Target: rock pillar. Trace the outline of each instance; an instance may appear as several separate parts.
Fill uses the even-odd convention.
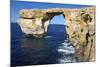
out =
[[[31,37],[35,37],[40,38],[44,36],[47,32],[48,26],[50,21],[52,17],[50,16],[49,18],[49,16],[45,14],[45,11],[39,10],[24,10],[26,9],[20,11],[20,16],[21,16],[18,23],[20,26],[22,30],[25,34],[26,36]]]

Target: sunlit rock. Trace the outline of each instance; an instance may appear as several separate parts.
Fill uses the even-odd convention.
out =
[[[71,45],[75,47],[75,56],[79,59],[77,60],[84,61],[94,61],[95,59],[95,7],[86,7],[88,8],[73,9],[63,8],[59,8],[43,9],[22,9],[19,14],[20,14],[19,24],[21,28],[22,32],[24,32],[27,36],[31,36],[31,37],[33,36],[39,38],[43,37],[47,33],[49,24],[52,18],[57,15],[63,14],[64,17],[66,21],[66,30],[68,38],[67,37],[68,41],[72,44]]]
[[[66,27],[68,35],[69,38],[68,38],[72,44],[75,48],[76,53],[75,54],[77,58],[78,56],[78,60],[81,61],[94,61],[95,59],[95,8],[83,8],[78,11],[74,12],[72,12],[70,10],[70,14],[65,13],[67,14],[65,14],[67,25],[67,29]]]

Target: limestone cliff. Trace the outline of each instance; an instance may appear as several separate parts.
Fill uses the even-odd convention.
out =
[[[76,58],[77,56],[79,60],[82,61],[94,61],[95,59],[95,8],[93,7],[91,8],[83,8],[78,10],[80,11],[71,11],[67,13],[65,11],[65,17],[67,25],[66,30],[68,34],[68,37],[70,38],[68,38],[72,44],[75,48],[76,54],[75,52]]]
[[[47,32],[49,24],[52,18],[56,15],[64,14],[62,15],[65,17],[66,23],[66,30],[68,38],[70,42],[75,48],[75,53],[76,51],[75,55],[77,59],[78,58],[79,61],[94,61],[95,59],[95,7],[86,7],[88,8],[72,9],[64,8],[60,8],[44,9],[22,9],[19,14],[20,14],[20,17],[19,22],[18,22],[23,32],[28,36],[33,36],[39,38],[44,37]]]

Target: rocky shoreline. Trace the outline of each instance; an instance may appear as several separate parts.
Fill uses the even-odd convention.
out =
[[[57,15],[63,14],[64,17],[66,21],[66,30],[68,37],[68,39],[70,42],[75,48],[75,55],[79,60],[84,61],[95,61],[95,22],[96,24],[95,17],[95,7],[86,7],[88,8],[73,9],[63,8],[59,8],[43,9],[24,9],[20,10],[20,17],[18,23],[20,26],[22,30],[25,34],[29,36],[29,34],[32,38],[32,36],[37,38],[41,38],[41,37],[45,36],[45,35],[47,32],[49,24],[52,18]]]

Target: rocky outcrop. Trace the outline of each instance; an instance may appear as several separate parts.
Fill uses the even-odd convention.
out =
[[[55,10],[52,9],[43,10],[39,9],[36,9],[32,10],[34,9],[26,10],[28,9],[24,9],[20,11],[20,15],[19,24],[20,25],[22,30],[26,35],[31,36],[29,35],[36,37],[38,37],[39,38],[44,36],[47,32],[48,26],[50,22],[51,19],[56,15],[62,14],[60,13],[62,12],[58,10],[56,13]],[[53,12],[51,12],[51,10],[55,11]]]
[[[75,53],[76,51],[75,55],[77,59],[78,58],[79,61],[94,61],[95,59],[95,7],[88,7],[88,8],[72,9],[64,8],[60,8],[44,9],[24,9],[20,11],[20,15],[19,24],[23,32],[28,36],[40,38],[44,36],[47,32],[49,24],[52,18],[56,15],[64,14],[62,15],[65,17],[66,23],[66,30],[68,37],[69,40],[72,46],[73,45],[75,48]]]
[[[91,8],[83,8],[78,10],[80,11],[70,11],[69,13],[65,13],[65,17],[67,24],[66,31],[67,29],[68,36],[69,38],[67,39],[69,39],[71,43],[75,48],[76,53],[75,54],[79,61],[94,61],[95,59],[95,8],[93,7]]]

